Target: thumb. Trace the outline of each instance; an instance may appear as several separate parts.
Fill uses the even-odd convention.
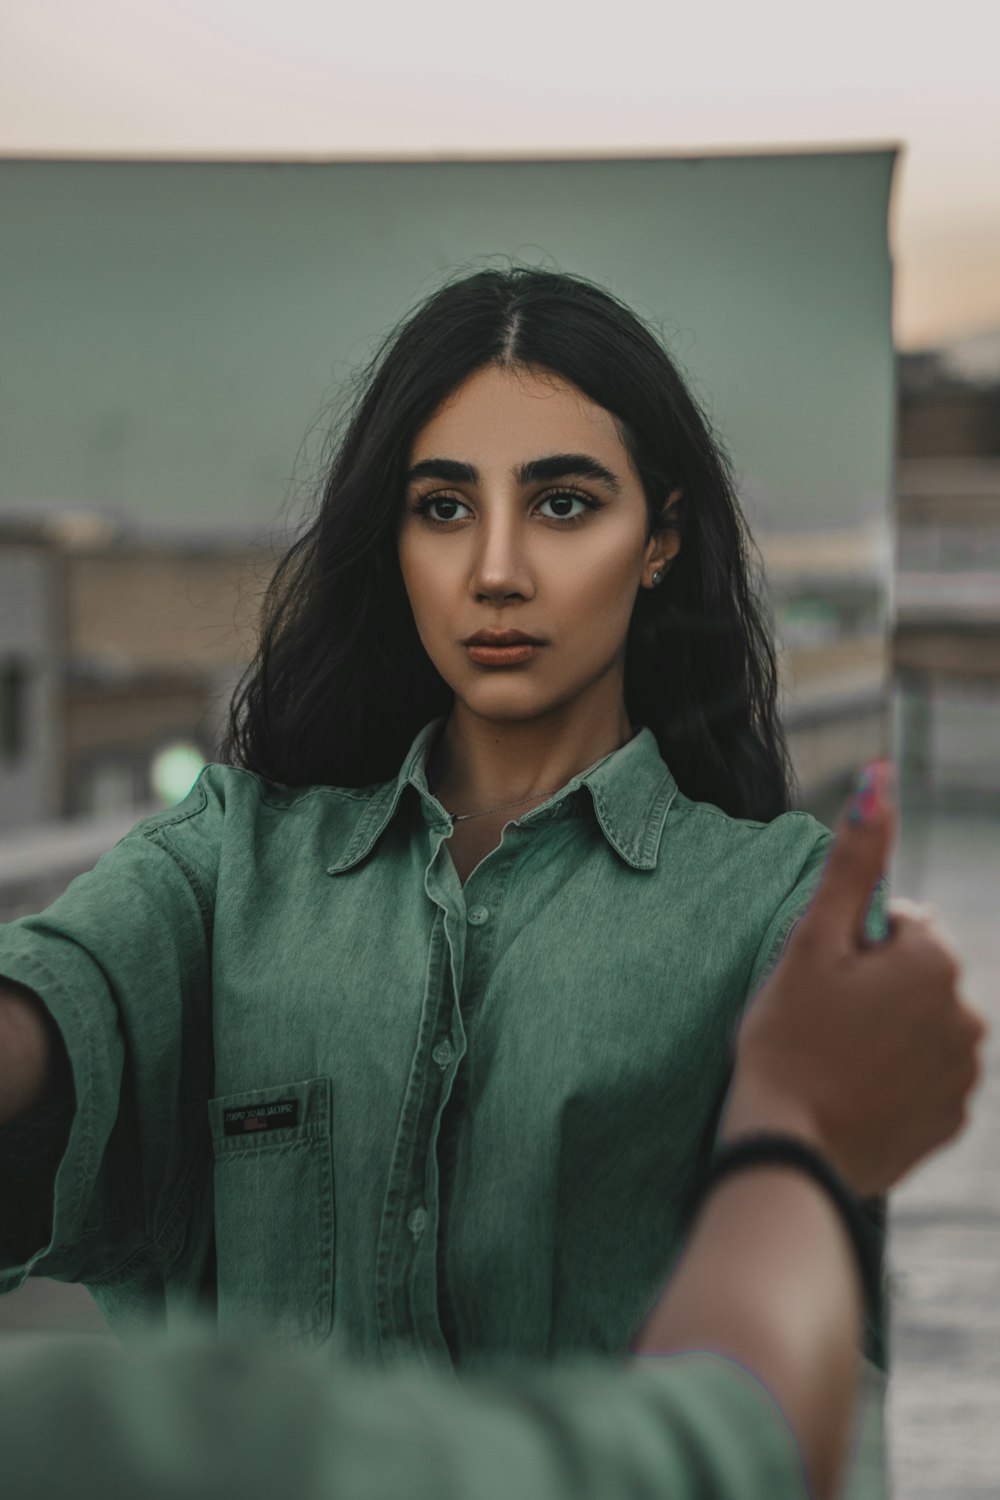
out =
[[[850,797],[838,820],[835,840],[827,859],[821,880],[807,911],[796,926],[840,947],[865,947],[864,918],[877,882],[889,865],[898,831],[897,784],[895,766],[887,758],[870,762],[861,770]]]

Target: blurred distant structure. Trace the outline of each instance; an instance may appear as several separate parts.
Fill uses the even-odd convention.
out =
[[[80,541],[63,549],[67,654],[63,696],[64,748],[63,810],[69,815],[111,813],[156,799],[156,767],[170,747],[194,749],[206,760],[215,756],[231,689],[251,652],[259,597],[269,559],[247,551],[245,543],[233,538],[160,540],[124,535]]]
[[[161,538],[122,528],[102,517],[70,513],[28,522],[0,520],[0,834],[62,818],[115,817],[158,804],[157,774],[165,752],[184,750],[208,758],[215,753],[227,700],[251,648],[253,624],[271,558],[235,537]]]
[[[986,332],[943,349],[900,356],[896,516],[897,528],[896,618],[893,649],[903,770],[914,792],[982,808],[985,801],[1000,803],[1000,332]]]
[[[62,611],[58,585],[58,566],[54,542],[37,526],[14,522],[0,525],[0,832],[12,826],[23,826],[55,816],[60,808],[60,757],[59,706],[62,659]]]
[[[888,620],[887,580],[890,566],[888,525],[878,525],[817,532],[774,534],[759,538],[777,636],[781,715],[800,792],[798,805],[827,823],[835,817],[852,776],[864,760],[888,753],[888,714],[891,671]]]

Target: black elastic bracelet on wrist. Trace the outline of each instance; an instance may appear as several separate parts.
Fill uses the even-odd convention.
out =
[[[879,1254],[859,1199],[824,1156],[799,1138],[789,1135],[762,1133],[743,1137],[721,1147],[712,1160],[704,1176],[696,1184],[687,1208],[689,1224],[715,1185],[723,1178],[740,1169],[763,1164],[790,1165],[804,1171],[825,1190],[839,1211],[855,1251],[862,1281],[868,1318],[874,1327],[881,1327],[882,1296]]]

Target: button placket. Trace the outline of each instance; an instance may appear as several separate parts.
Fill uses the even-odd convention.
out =
[[[459,1009],[464,1018],[473,1009],[482,990],[488,984],[500,935],[503,908],[516,863],[516,852],[512,847],[497,852],[496,864],[488,873],[475,877],[477,889],[473,904],[466,907],[464,919],[467,939],[462,987],[459,996]]]
[[[426,1174],[421,1167],[434,1129],[434,1118],[447,1087],[447,1078],[430,1076],[432,1047],[443,1041],[455,976],[452,947],[446,931],[448,906],[436,896],[432,877],[427,883],[427,892],[438,908],[432,930],[425,975],[425,993],[418,1036],[395,1141],[376,1254],[375,1285],[380,1347],[391,1348],[398,1338],[411,1336],[415,1314],[411,1284],[415,1262],[433,1247],[432,1227],[437,1202],[427,1199]],[[425,1344],[440,1336],[429,1326],[420,1337]],[[459,942],[464,949],[465,925],[459,922]],[[424,1196],[414,1202],[415,1192]]]

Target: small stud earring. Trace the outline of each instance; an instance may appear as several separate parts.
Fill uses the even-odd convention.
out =
[[[652,585],[657,586],[663,582],[664,573],[660,570],[658,570],[652,574]]]

